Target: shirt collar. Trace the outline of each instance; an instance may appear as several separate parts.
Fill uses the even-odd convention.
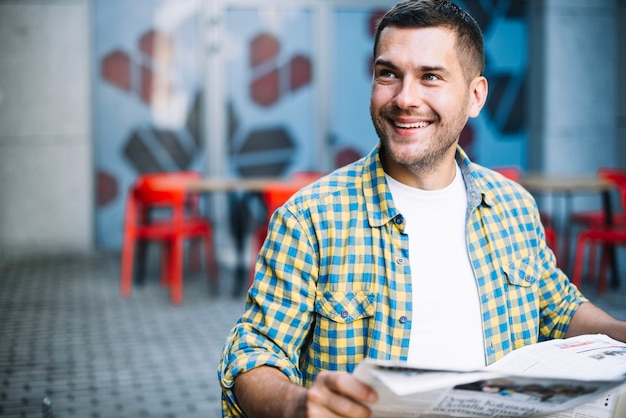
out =
[[[385,178],[385,174],[380,157],[381,146],[380,141],[372,150],[369,155],[365,157],[361,175],[369,223],[371,227],[379,227],[391,221],[391,220],[400,213],[393,203],[392,195]]]
[[[361,177],[370,227],[379,227],[389,222],[400,213],[393,203],[392,195],[385,178],[385,174],[380,157],[381,146],[380,141],[365,158],[362,167]],[[491,207],[496,200],[493,192],[484,178],[479,166],[473,163],[462,148],[458,145],[455,157],[461,170],[466,188],[468,201],[468,214],[481,203]]]
[[[461,147],[457,146],[456,156],[455,157],[458,163],[462,173],[466,187],[468,200],[468,211],[482,204],[490,207],[494,205],[497,200],[492,186],[488,181],[484,179],[484,173],[482,167],[472,162]]]

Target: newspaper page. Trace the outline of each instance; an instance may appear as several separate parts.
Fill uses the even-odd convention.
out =
[[[379,401],[371,406],[375,417],[441,417],[448,416],[481,417],[533,416],[560,413],[565,415],[552,415],[561,418],[607,418],[612,416],[617,398],[626,382],[626,344],[611,339],[603,335],[587,335],[565,340],[553,340],[525,347],[514,351],[489,367],[476,371],[435,370],[404,363],[367,360],[358,365],[354,375],[373,386],[379,394]]]
[[[621,407],[623,414],[617,416],[618,408],[618,402],[621,400],[619,391],[611,391],[599,397],[574,408],[548,415],[549,418],[617,418],[626,416],[626,405],[622,405]]]

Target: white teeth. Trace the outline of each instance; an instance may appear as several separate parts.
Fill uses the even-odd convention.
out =
[[[420,128],[428,126],[430,124],[427,122],[407,123],[401,123],[396,121],[394,122],[397,127],[404,128]]]

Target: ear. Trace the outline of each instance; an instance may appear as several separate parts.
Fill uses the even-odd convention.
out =
[[[469,118],[475,118],[479,115],[481,110],[485,103],[488,93],[488,84],[487,79],[483,76],[476,76],[470,83]]]

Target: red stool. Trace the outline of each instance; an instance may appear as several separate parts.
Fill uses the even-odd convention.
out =
[[[589,270],[595,267],[595,245],[602,245],[602,253],[601,266],[597,286],[600,293],[604,292],[606,288],[606,269],[609,259],[608,246],[626,246],[626,170],[620,169],[600,168],[599,173],[600,177],[613,184],[618,188],[621,202],[622,210],[619,214],[613,217],[612,222],[606,222],[607,220],[603,215],[600,222],[594,222],[590,224],[579,233],[576,243],[574,271],[572,277],[572,282],[579,287],[582,283],[582,276],[584,272],[584,264],[586,245],[590,246]]]
[[[171,302],[179,305],[183,299],[183,270],[184,240],[192,238],[202,238],[206,255],[206,270],[210,280],[216,281],[218,273],[213,244],[213,232],[211,223],[198,212],[198,195],[188,193],[186,189],[188,183],[202,178],[201,174],[194,172],[143,174],[132,185],[127,197],[123,236],[121,264],[120,292],[123,297],[131,297],[133,265],[135,257],[135,246],[142,241],[159,241],[163,246],[161,272],[161,283],[169,289]],[[167,212],[167,216],[162,216],[151,220],[150,211]]]

